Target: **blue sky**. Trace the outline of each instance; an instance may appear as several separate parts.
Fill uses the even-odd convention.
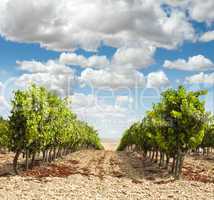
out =
[[[19,88],[25,88],[33,82],[55,91],[62,97],[69,96],[72,100],[72,110],[82,119],[87,121],[98,129],[102,137],[118,138],[127,127],[134,121],[142,119],[145,112],[151,108],[152,104],[159,101],[161,91],[171,87],[176,88],[179,84],[183,84],[189,89],[207,89],[210,93],[205,97],[207,110],[213,112],[214,93],[213,89],[214,79],[214,4],[213,0],[208,0],[204,2],[197,0],[178,1],[174,0],[140,0],[132,1],[124,0],[120,1],[106,0],[85,1],[77,0],[72,1],[66,0],[59,1],[55,0],[41,0],[25,2],[24,0],[1,0],[0,5],[0,96],[0,115],[7,117],[10,111],[10,101],[13,91]]]

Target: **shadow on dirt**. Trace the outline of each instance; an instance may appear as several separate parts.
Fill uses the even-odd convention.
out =
[[[136,180],[142,180],[144,179],[149,180],[155,182],[155,183],[160,181],[161,180],[165,181],[169,181],[170,178],[171,180],[171,176],[166,169],[162,168],[159,168],[157,163],[152,162],[148,159],[145,159],[142,154],[135,152],[117,152],[118,158],[121,162],[119,164],[121,170],[125,175],[128,179],[129,178]]]
[[[210,163],[214,163],[214,154],[206,155],[192,154],[191,156],[194,160],[201,161],[209,161]]]
[[[120,152],[118,152],[119,157],[123,160],[122,161],[120,165],[120,169],[130,178],[136,177],[152,181],[154,183],[160,184],[172,182],[175,180],[173,178],[167,169],[163,167],[159,167],[157,163],[151,162],[151,160],[145,158],[140,154],[136,152],[131,152],[125,153],[128,155],[124,157],[120,155]],[[209,170],[205,168],[203,164],[199,165],[190,164],[187,162],[185,162],[182,172],[182,178],[191,181],[196,181],[206,183],[214,183],[214,166],[213,168]],[[213,161],[213,156],[205,157],[199,156],[201,157],[195,156],[194,155],[193,160],[198,160],[202,163],[205,159],[210,164],[210,166]],[[129,162],[130,167],[131,165],[130,169],[133,168],[135,172],[131,174],[130,173],[126,173],[127,171],[126,167]]]
[[[163,168],[159,168],[158,164],[150,161],[150,160],[143,157],[142,153],[132,152],[125,152],[103,151],[98,151],[94,152],[87,152],[90,154],[87,156],[81,156],[86,152],[76,152],[76,158],[73,153],[65,159],[61,159],[60,162],[46,163],[41,162],[41,160],[36,160],[36,166],[31,169],[25,172],[22,163],[19,167],[20,171],[20,176],[27,177],[32,177],[37,179],[41,179],[47,177],[59,177],[63,178],[67,177],[71,175],[79,174],[86,177],[92,176],[97,177],[101,180],[108,176],[119,178],[126,178],[131,179],[134,183],[138,184],[142,183],[145,179],[157,184],[163,184],[175,181],[174,180],[167,169]],[[201,166],[196,167],[192,164],[187,162],[184,166],[183,171],[183,178],[187,180],[204,182],[205,183],[214,183],[214,170],[213,172],[213,176],[211,176],[206,173],[206,169]],[[0,177],[14,176],[14,174],[10,160],[4,163],[2,161],[0,164]],[[199,159],[198,157],[194,157],[191,159]]]

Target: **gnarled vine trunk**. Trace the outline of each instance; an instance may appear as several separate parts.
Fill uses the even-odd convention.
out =
[[[13,168],[15,173],[18,174],[18,166],[17,168],[18,163],[18,159],[21,152],[20,150],[17,150],[14,157],[13,162]]]

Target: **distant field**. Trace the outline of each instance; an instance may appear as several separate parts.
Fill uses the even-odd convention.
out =
[[[112,151],[116,150],[117,147],[119,143],[119,139],[104,138],[102,139],[101,140],[101,141],[106,151],[107,150],[112,150]]]

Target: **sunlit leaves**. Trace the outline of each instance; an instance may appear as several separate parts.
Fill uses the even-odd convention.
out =
[[[162,98],[160,103],[154,105],[151,111],[150,110],[142,121],[140,126],[135,123],[130,128],[126,130],[121,140],[118,150],[123,150],[130,146],[134,145],[137,148],[142,150],[146,153],[148,151],[159,151],[165,154],[169,157],[173,157],[180,164],[175,166],[182,166],[182,158],[189,149],[193,149],[197,147],[201,142],[205,146],[209,144],[208,140],[212,140],[214,131],[213,132],[214,128],[206,127],[207,115],[204,106],[204,102],[200,100],[199,96],[206,94],[206,91],[195,91],[197,92],[187,91],[184,86],[179,86],[178,90],[174,89],[168,89],[162,93]],[[181,167],[179,167],[179,170],[176,170],[176,174],[181,172]],[[203,137],[205,132],[205,138]]]
[[[80,121],[76,119],[76,115],[70,110],[67,99],[62,100],[62,99],[53,93],[48,91],[42,87],[37,87],[36,85],[32,85],[30,88],[24,91],[16,91],[12,103],[12,109],[10,119],[10,128],[11,132],[10,136],[11,146],[11,150],[15,151],[19,150],[23,151],[28,150],[33,153],[42,151],[46,150],[50,148],[67,148],[75,150],[75,149],[85,145],[90,145],[96,148],[100,148],[102,147],[96,131],[86,123]]]

